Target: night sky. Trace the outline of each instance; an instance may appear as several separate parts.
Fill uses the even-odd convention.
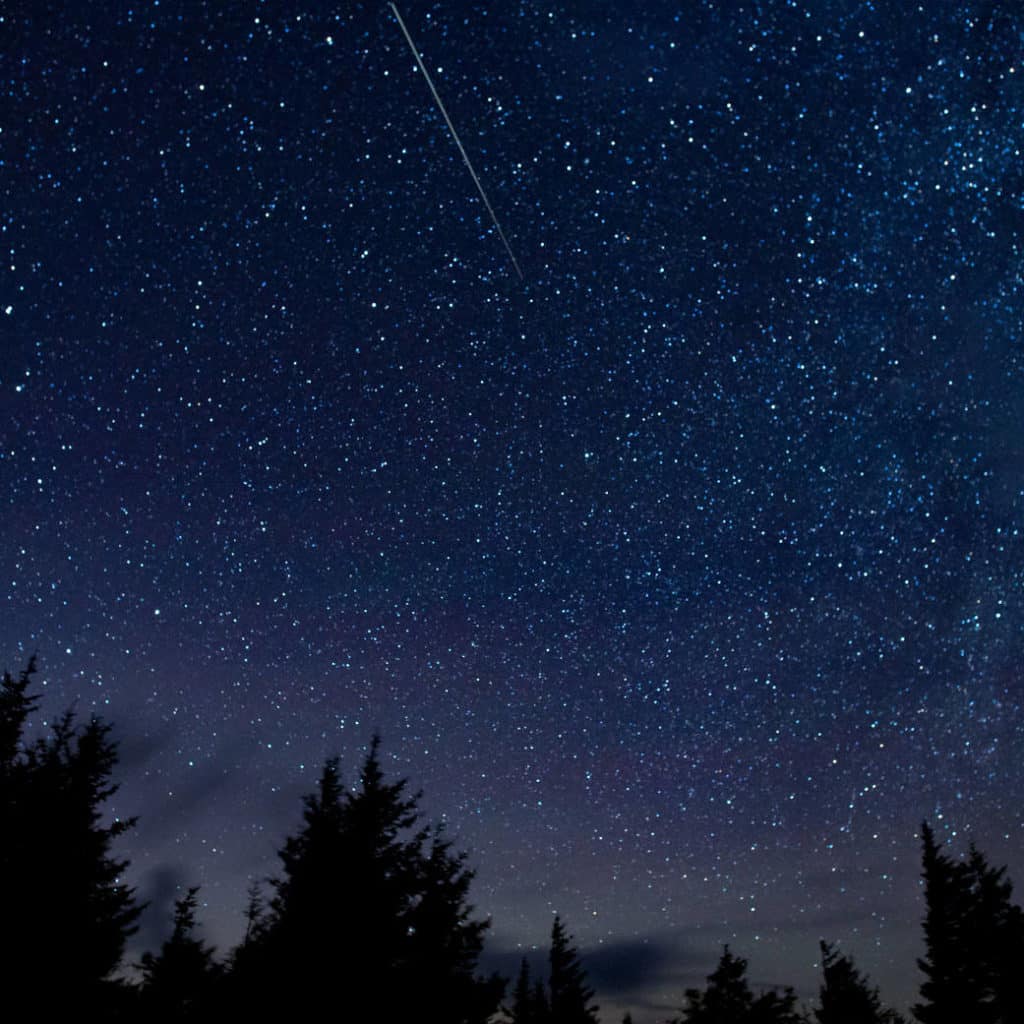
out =
[[[10,1],[0,13],[0,491],[2,498],[0,661],[15,672],[38,650],[48,716],[71,704],[113,720],[122,746],[114,813],[141,817],[120,850],[149,909],[132,955],[161,941],[181,887],[200,883],[206,936],[223,950],[241,937],[247,882],[266,875],[329,754],[351,783],[376,729],[388,773],[408,776],[478,869],[472,901],[493,919],[488,961],[512,973],[523,950],[545,948],[555,910],[574,932],[609,1022],[630,1007],[639,1024],[669,1015],[714,966],[724,941],[749,960],[751,981],[816,993],[819,936],[838,942],[900,1008],[915,997],[921,951],[918,823],[926,816],[955,853],[971,839],[1024,886],[1024,721],[1020,655],[1024,630],[1024,160],[1024,20],[1013,2],[455,2],[398,4],[524,272],[520,281],[387,3]]]

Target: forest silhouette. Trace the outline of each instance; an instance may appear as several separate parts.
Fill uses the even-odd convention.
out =
[[[198,887],[189,887],[177,901],[164,943],[135,964],[125,963],[125,950],[142,910],[135,891],[120,881],[129,863],[114,854],[116,840],[135,825],[135,819],[107,821],[102,808],[116,790],[117,749],[108,724],[94,717],[79,725],[70,710],[52,722],[46,735],[30,740],[23,733],[39,699],[31,690],[35,658],[16,678],[5,672],[0,690],[0,866],[6,924],[0,944],[0,968],[6,1014],[45,1007],[48,1020],[86,1013],[103,1020],[202,1022],[232,1018],[253,1021],[319,1018],[327,1006],[337,1021],[436,1021],[442,1024],[598,1024],[598,1011],[582,957],[560,916],[552,920],[546,976],[534,978],[525,958],[514,981],[479,971],[488,922],[474,917],[468,894],[474,873],[440,825],[425,825],[407,781],[385,779],[375,736],[353,789],[342,785],[337,757],[326,760],[315,791],[305,796],[301,826],[279,848],[280,872],[263,887],[251,885],[245,902],[246,930],[240,945],[220,956],[197,935]],[[949,856],[926,821],[921,827],[924,892],[922,979],[912,1016],[920,1024],[1023,1024],[1024,988],[1018,975],[1024,959],[1024,913],[1012,901],[1011,881],[972,844],[964,860]],[[820,946],[822,975],[816,1005],[799,1008],[792,987],[754,992],[746,978],[747,961],[726,946],[704,987],[688,989],[673,1024],[904,1024],[848,956],[823,940]]]

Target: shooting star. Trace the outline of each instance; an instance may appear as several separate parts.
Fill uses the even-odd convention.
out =
[[[474,169],[430,75],[410,34],[395,4],[391,1],[390,6],[419,67],[426,79],[431,92],[464,161],[519,278],[523,279],[522,272],[482,185]]]

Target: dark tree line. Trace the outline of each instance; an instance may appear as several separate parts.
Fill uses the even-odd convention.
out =
[[[338,1021],[438,1021],[447,1024],[480,1024],[500,1018],[512,1024],[598,1024],[597,1007],[578,951],[559,916],[552,925],[546,978],[533,978],[525,958],[507,1000],[505,979],[478,973],[488,922],[475,918],[468,899],[473,873],[440,826],[426,826],[405,780],[385,780],[375,738],[353,789],[342,784],[337,758],[325,762],[316,791],[305,797],[302,826],[279,849],[280,872],[266,887],[249,887],[244,939],[222,960],[197,932],[198,887],[189,888],[176,902],[168,937],[157,951],[142,955],[136,981],[124,981],[124,950],[143,907],[121,879],[128,862],[113,855],[114,843],[136,820],[109,820],[102,809],[118,788],[111,780],[118,756],[108,725],[95,717],[80,725],[69,711],[50,724],[47,735],[29,742],[23,734],[39,700],[30,691],[35,659],[17,678],[5,672],[0,689],[0,895],[5,927],[0,930],[0,1005],[13,1018],[21,1008],[43,1006],[54,1020],[90,1012],[109,1019],[148,1020],[163,1024],[220,1020],[226,1015],[255,1021],[321,1017],[325,1005]],[[913,1014],[918,1024],[1024,1024],[1024,913],[1012,901],[1012,883],[973,846],[961,861],[947,855],[926,822],[922,826],[925,955],[917,962],[924,978]],[[903,1024],[848,956],[821,942],[822,979],[817,1006],[801,1011],[791,987],[754,993],[746,977],[747,961],[725,948],[705,987],[687,989],[678,1024]]]

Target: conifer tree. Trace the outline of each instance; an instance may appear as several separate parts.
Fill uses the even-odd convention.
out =
[[[787,985],[781,992],[770,990],[764,992],[754,1000],[749,1017],[750,1024],[806,1024],[806,1019],[797,1009],[795,991]]]
[[[550,1024],[551,1018],[547,991],[543,981],[537,979],[534,984],[530,1011],[531,1015],[530,1020],[535,1024]]]
[[[72,1008],[102,1008],[115,991],[109,977],[119,965],[127,937],[134,932],[139,911],[132,891],[120,881],[128,862],[112,856],[113,841],[133,826],[134,819],[103,822],[103,806],[118,789],[109,780],[117,761],[116,745],[110,738],[110,727],[97,719],[77,728],[70,710],[51,725],[50,735],[27,744],[22,736],[27,719],[37,700],[26,691],[35,668],[34,658],[16,682],[6,673],[0,691],[0,829],[0,900],[5,916],[0,958],[6,977],[26,993],[47,993],[48,1008],[58,1015]],[[55,964],[61,984],[53,985]]]
[[[5,670],[0,688],[0,785],[6,786],[12,784],[10,777],[15,771],[23,739],[23,732],[28,717],[37,705],[39,697],[27,693],[32,677],[37,671],[35,655],[16,680]]]
[[[375,737],[354,792],[341,785],[336,757],[325,764],[316,793],[305,797],[302,829],[288,838],[280,851],[283,873],[272,882],[273,893],[266,915],[251,929],[247,945],[234,953],[233,979],[237,993],[254,992],[261,1012],[275,1006],[290,1014],[312,1013],[326,1000],[344,1008],[347,1019],[403,1020],[416,1016],[459,1024],[483,1024],[496,1009],[505,985],[499,978],[477,978],[474,973],[488,922],[474,920],[466,900],[472,874],[439,829],[419,829],[418,796],[406,796],[406,781],[385,782],[379,759],[379,739]]]
[[[530,970],[527,958],[523,956],[514,987],[511,1007],[508,1013],[510,1020],[510,1024],[534,1024],[532,1013],[532,991],[530,979]]]
[[[247,890],[247,904],[245,913],[246,927],[242,944],[243,948],[249,945],[258,935],[263,922],[265,909],[260,884],[256,881],[252,881]]]
[[[487,1020],[504,993],[505,981],[496,975],[487,980],[475,978],[474,972],[483,947],[483,939],[490,922],[471,919],[473,909],[467,902],[473,872],[466,867],[466,854],[452,852],[452,844],[445,836],[442,826],[431,829],[428,848],[415,857],[415,876],[411,879],[417,892],[405,917],[407,944],[402,964],[409,991],[416,992],[416,1001],[437,1007],[447,1021]]]
[[[158,955],[146,953],[139,964],[143,973],[142,1008],[148,1020],[159,1022],[212,1020],[214,987],[220,973],[213,957],[213,950],[195,936],[198,887],[192,887],[175,903],[174,924],[171,936],[163,944]]]
[[[560,917],[556,914],[552,927],[549,961],[549,1018],[552,1024],[596,1024],[598,1006],[590,1004],[595,992],[586,985],[586,973],[580,962],[577,950],[571,945],[571,938],[561,921]]]
[[[870,987],[868,981],[855,966],[852,958],[840,954],[833,945],[821,941],[820,946],[822,957],[823,981],[820,990],[820,1006],[814,1009],[814,1016],[818,1024],[902,1024],[902,1019],[894,1010],[882,1008],[877,988]]]
[[[801,1017],[796,1008],[796,997],[792,988],[785,988],[782,993],[768,991],[755,998],[746,979],[747,960],[733,955],[727,944],[716,968],[708,978],[706,990],[688,989],[685,994],[686,1002],[681,1020],[687,1024],[801,1024]]]
[[[965,923],[970,901],[970,887],[964,865],[955,863],[942,852],[928,823],[922,824],[922,876],[924,881],[926,912],[923,924],[926,950],[926,956],[917,962],[926,979],[920,986],[922,1002],[913,1007],[914,1016],[923,1024],[958,1024],[969,1019],[982,1001],[962,949]]]
[[[1011,902],[1013,887],[1006,875],[1006,867],[993,868],[972,841],[970,845],[966,867],[971,893],[971,905],[967,917],[968,940],[975,956],[974,973],[977,985],[983,992],[983,1009],[976,1019],[1001,1024],[1024,1021],[1024,988],[1019,978],[1024,959],[1024,913]]]
[[[923,1024],[1015,1024],[1022,1019],[1022,994],[1018,976],[1024,957],[1024,919],[1020,908],[1011,903],[1012,885],[1005,875],[1005,868],[994,869],[972,843],[966,861],[955,861],[945,854],[926,821],[922,826],[922,875],[925,885],[925,956],[917,962],[926,979],[920,985],[921,1002],[912,1007],[915,1018]]]
[[[528,959],[523,956],[513,991],[511,1008],[506,1011],[511,1024],[549,1024],[549,1011],[547,995],[544,983],[540,979],[532,980]]]
[[[745,976],[747,961],[734,956],[726,944],[715,970],[707,978],[708,984],[705,990],[687,989],[685,995],[686,1001],[682,1020],[688,1024],[742,1024],[746,1021],[753,1003],[753,997]]]

